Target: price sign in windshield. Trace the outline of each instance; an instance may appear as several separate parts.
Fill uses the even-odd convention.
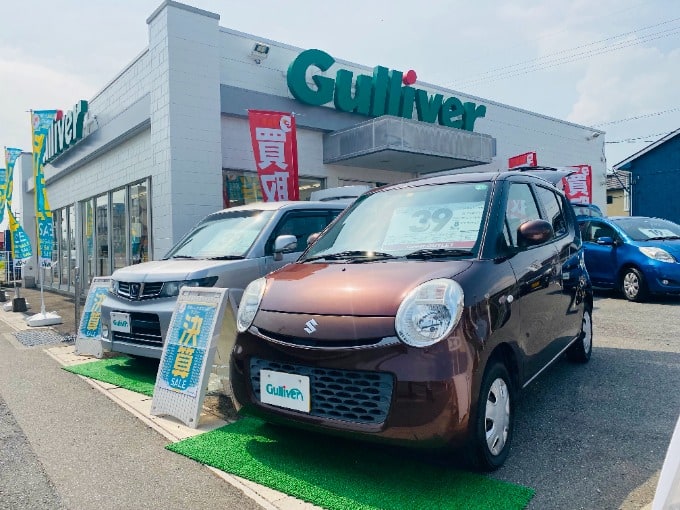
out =
[[[467,202],[469,203],[443,204],[428,206],[398,208],[394,211],[381,250],[401,250],[451,248],[471,248],[477,240],[484,208],[484,202]]]

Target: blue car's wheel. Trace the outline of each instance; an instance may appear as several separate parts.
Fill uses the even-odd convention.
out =
[[[621,289],[627,300],[641,302],[647,297],[648,292],[645,279],[642,273],[638,270],[634,268],[627,268],[622,276],[621,285]]]

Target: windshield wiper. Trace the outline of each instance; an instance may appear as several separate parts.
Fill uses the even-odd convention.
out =
[[[657,240],[675,240],[680,239],[680,236],[674,235],[672,236],[661,236],[651,237],[644,240],[644,241]]]
[[[207,257],[208,260],[240,260],[245,258],[243,256],[231,255],[225,255],[221,256]]]
[[[174,255],[170,257],[168,258],[170,259],[194,259],[195,257],[187,255]],[[167,260],[169,259],[164,259]]]
[[[316,256],[305,259],[302,261],[305,262],[320,260],[336,260],[353,259],[354,262],[360,261],[362,262],[383,259],[392,259],[397,257],[390,254],[382,252],[361,250],[352,250],[350,251],[346,251],[335,253]]]
[[[453,248],[451,249],[445,249],[441,248],[439,249],[423,249],[415,251],[405,255],[405,258],[410,259],[422,259],[441,258],[461,256],[469,256],[473,254],[471,250],[457,249]]]

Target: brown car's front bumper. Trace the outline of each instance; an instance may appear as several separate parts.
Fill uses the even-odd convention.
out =
[[[455,331],[450,338],[428,348],[413,348],[397,342],[381,347],[353,349],[312,349],[271,342],[249,332],[238,335],[231,359],[231,384],[236,403],[242,413],[257,416],[269,421],[344,435],[420,447],[438,447],[457,444],[467,438],[470,410],[476,404],[472,401],[473,357],[468,345]],[[261,403],[259,391],[259,372],[262,368],[303,375],[310,377],[311,411],[307,413]]]

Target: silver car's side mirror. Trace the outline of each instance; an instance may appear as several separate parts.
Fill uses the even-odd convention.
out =
[[[274,244],[273,250],[274,260],[278,261],[282,260],[283,253],[287,253],[294,252],[297,248],[297,238],[293,235],[280,235],[275,239]]]

